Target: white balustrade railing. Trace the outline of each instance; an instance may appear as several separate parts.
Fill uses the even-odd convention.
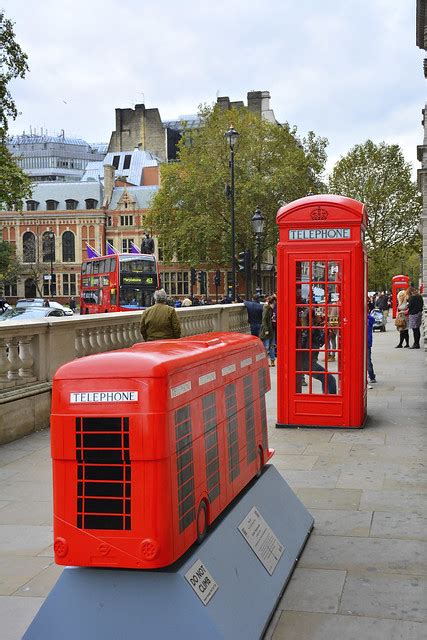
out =
[[[116,313],[56,318],[35,322],[30,321],[0,322],[0,396],[10,390],[22,388],[31,383],[50,382],[59,366],[74,359],[93,354],[124,348],[142,340],[139,329],[141,316],[141,312]],[[248,332],[247,312],[243,304],[234,305],[215,305],[177,309],[183,336],[218,331]]]

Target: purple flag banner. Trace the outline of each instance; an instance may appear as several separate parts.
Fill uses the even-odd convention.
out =
[[[141,252],[139,248],[135,244],[132,240],[130,243],[130,253],[139,254],[141,254]]]
[[[100,257],[100,254],[90,245],[86,242],[86,247],[88,259],[90,259]]]
[[[108,242],[107,243],[107,255],[118,255],[118,251]]]

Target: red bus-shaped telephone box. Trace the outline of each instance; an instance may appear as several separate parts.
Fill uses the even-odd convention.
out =
[[[137,344],[130,348],[82,358],[60,367],[53,380],[51,431],[54,489],[54,547],[56,563],[68,565],[153,569],[174,563],[197,539],[202,539],[208,526],[262,468],[272,454],[268,448],[265,397],[270,385],[266,354],[261,342],[257,337],[236,333],[210,333],[177,340],[167,340]]]
[[[365,206],[354,199],[331,195],[304,197],[278,210],[277,221],[279,227],[278,262],[278,312],[277,316],[278,374],[278,427],[318,426],[323,427],[363,427],[366,416],[366,388],[367,260],[364,237],[367,220]]]
[[[395,275],[392,279],[392,317],[395,318],[397,313],[397,294],[402,290],[406,290],[410,284],[410,280],[408,276],[404,275]]]

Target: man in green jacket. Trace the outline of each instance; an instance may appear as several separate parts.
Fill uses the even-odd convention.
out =
[[[140,329],[142,336],[145,341],[151,341],[163,339],[181,338],[181,329],[179,320],[175,309],[167,305],[167,295],[164,289],[155,291],[154,296],[155,305],[145,310],[142,317]]]

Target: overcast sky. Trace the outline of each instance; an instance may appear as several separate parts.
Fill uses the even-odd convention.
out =
[[[422,66],[423,54],[415,45],[415,0],[154,0],[40,0],[34,4],[28,0],[0,0],[7,16],[14,21],[18,41],[29,58],[30,71],[26,79],[13,82],[12,91],[21,115],[10,126],[11,134],[43,128],[54,134],[64,129],[67,136],[80,137],[90,142],[108,141],[115,126],[115,107],[133,107],[136,102],[159,108],[162,119],[176,119],[183,114],[195,113],[200,103],[212,104],[218,95],[241,101],[250,90],[269,90],[276,119],[296,125],[301,135],[310,130],[329,139],[329,167],[353,146],[368,139],[400,144],[408,161],[417,169],[416,146],[422,143],[421,111],[425,98],[425,83]]]

